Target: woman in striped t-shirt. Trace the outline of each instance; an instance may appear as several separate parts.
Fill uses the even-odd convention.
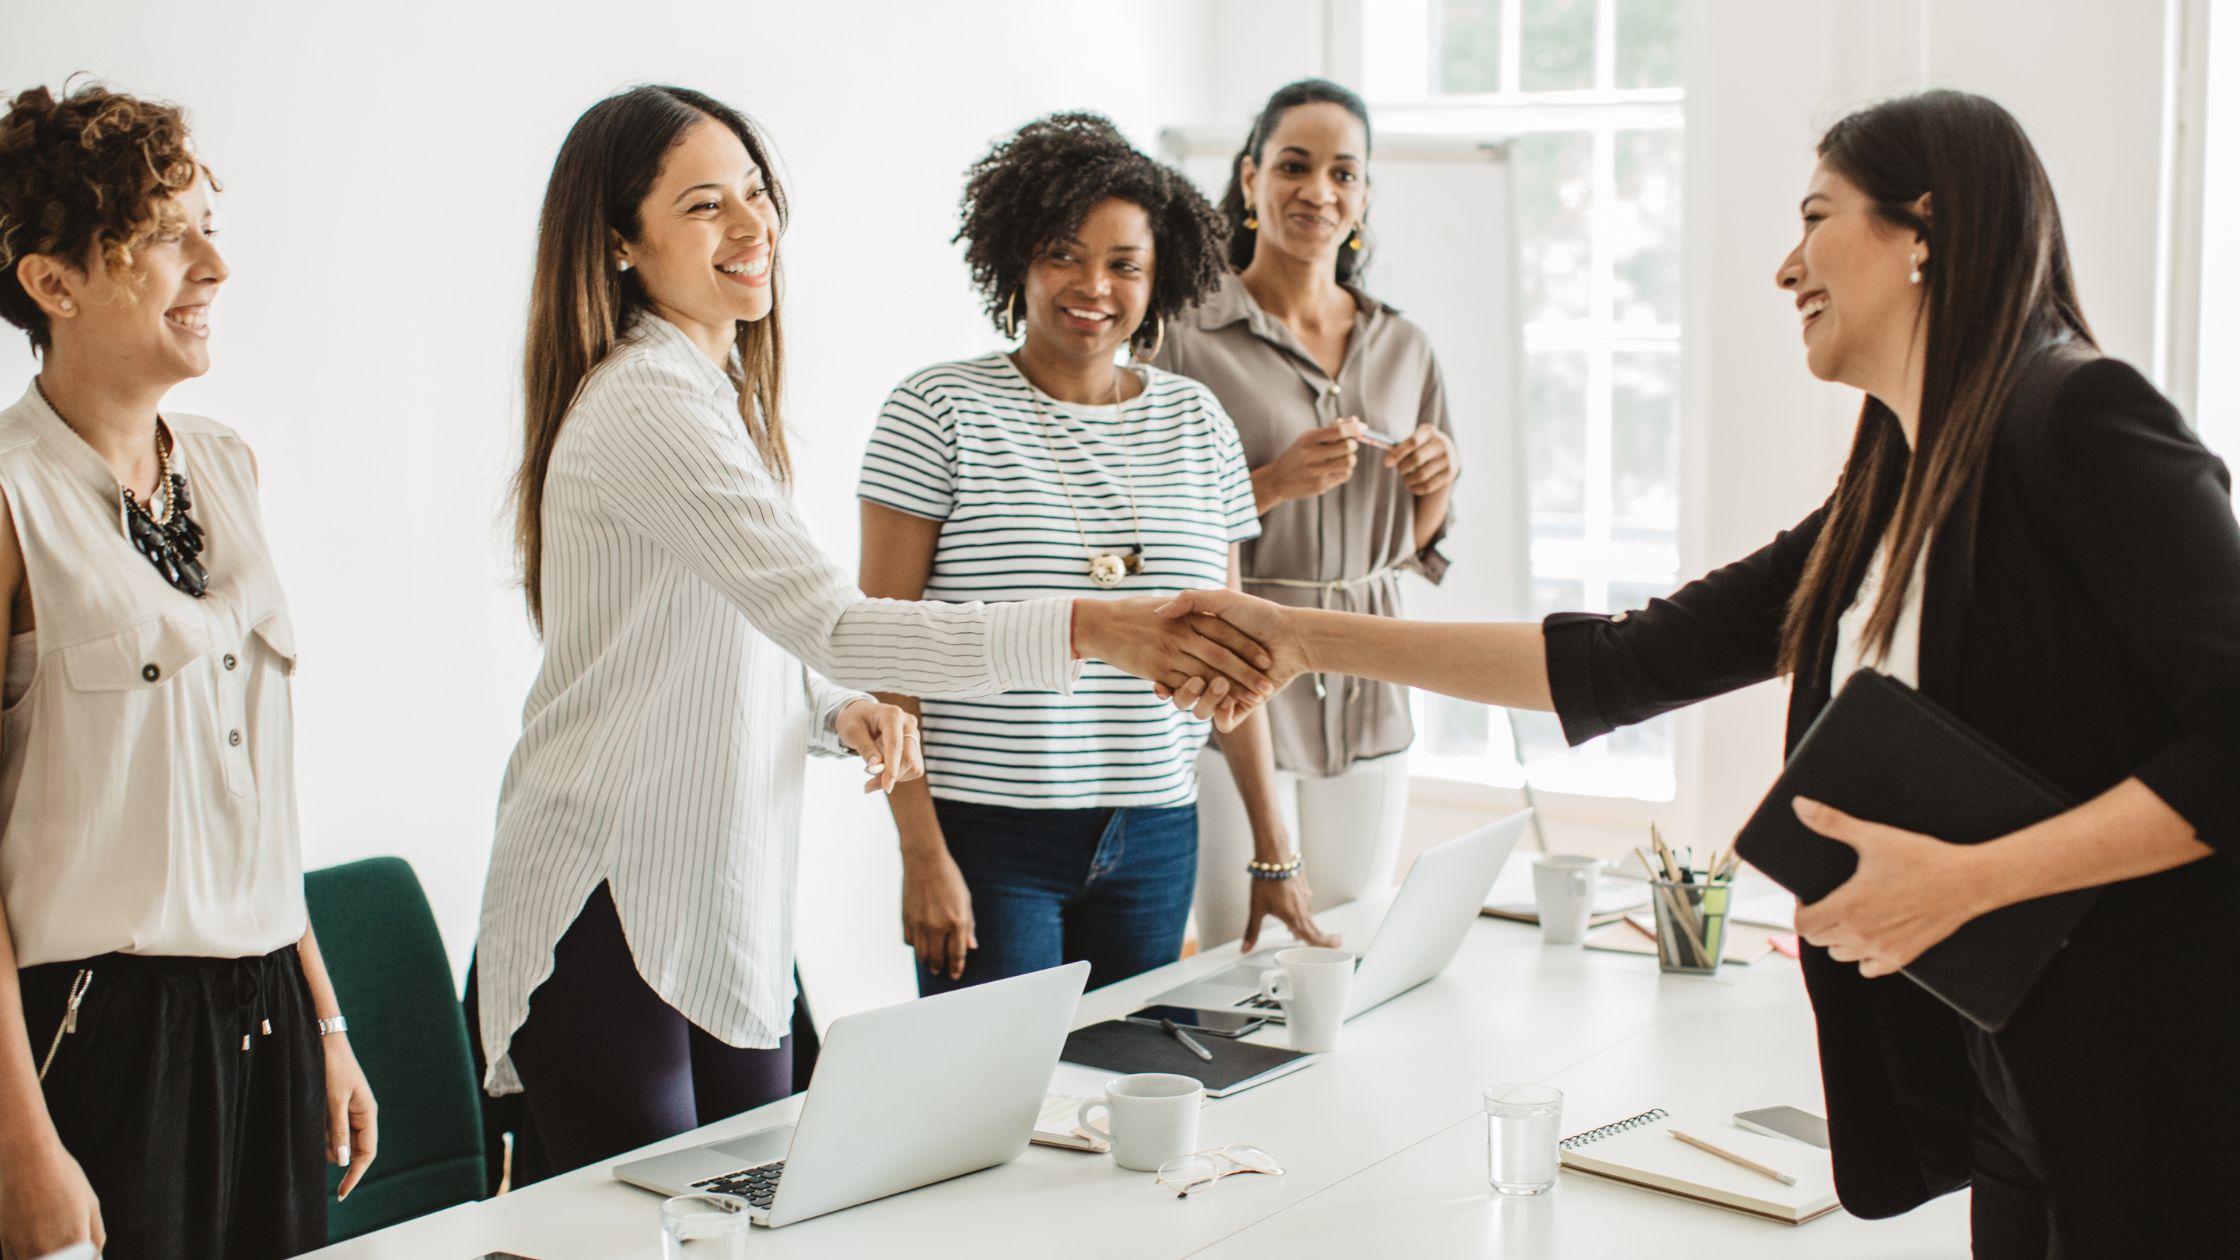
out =
[[[1074,113],[1032,122],[972,168],[959,235],[990,315],[1006,333],[1026,329],[1019,351],[930,367],[892,392],[864,457],[862,583],[870,596],[1013,602],[1057,595],[1125,597],[1231,583],[1236,545],[1259,532],[1250,479],[1235,431],[1209,391],[1192,381],[1150,368],[1114,365],[1123,345],[1154,346],[1164,321],[1208,290],[1221,266],[1219,218],[1181,176],[1135,151],[1104,119]],[[1163,703],[1147,683],[1092,663],[1071,695],[1039,691],[923,703],[926,782],[899,784],[891,797],[904,850],[904,934],[919,956],[921,991],[936,992],[1080,959],[1092,963],[1091,985],[1108,984],[1178,957],[1194,889],[1197,834],[1195,756],[1207,726]],[[1253,716],[1224,741],[1258,824],[1279,829],[1265,721]],[[1324,940],[1307,917],[1304,881],[1289,882],[1281,917],[1307,939]]]

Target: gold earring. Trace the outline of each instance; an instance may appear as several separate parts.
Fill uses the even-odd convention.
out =
[[[1148,362],[1156,359],[1163,347],[1164,335],[1164,325],[1163,316],[1156,317],[1155,330],[1155,341],[1149,353],[1139,353],[1136,357],[1138,361]]]
[[[1245,208],[1245,215],[1242,226],[1249,231],[1257,231],[1261,225],[1252,207],[1248,205]]]
[[[1348,248],[1353,251],[1358,252],[1363,249],[1361,230],[1358,224],[1349,237]]]
[[[1005,312],[1004,330],[1006,338],[1016,340],[1018,335],[1016,324],[1015,309],[1018,295],[1018,291],[1015,287],[1007,301]]]

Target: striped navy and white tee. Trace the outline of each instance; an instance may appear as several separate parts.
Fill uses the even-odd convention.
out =
[[[1143,391],[1119,406],[1085,406],[1057,401],[1035,389],[1002,352],[925,369],[894,388],[867,447],[858,492],[863,501],[943,523],[924,595],[926,599],[1012,601],[1057,595],[1123,597],[1221,586],[1227,582],[1231,546],[1260,534],[1250,479],[1235,429],[1209,390],[1191,379],[1145,367]],[[1157,699],[1149,685],[1100,662],[1088,662],[1071,694],[1026,690],[966,699],[925,699],[921,709],[927,784],[938,798],[1021,809],[1185,806],[1196,799],[1195,756],[1209,726]],[[1137,541],[1130,483],[1142,530],[1144,569],[1108,593],[1090,581],[1083,529],[1093,550],[1126,552]]]
[[[478,937],[481,1036],[490,1056],[485,1088],[503,1094],[521,1088],[507,1050],[537,987],[553,973],[553,949],[601,881],[608,883],[639,974],[675,1010],[731,1046],[772,1047],[789,1029],[793,998],[793,924],[804,754],[813,744],[838,753],[833,718],[861,694],[838,686],[950,695],[1071,686],[1070,600],[955,605],[871,600],[817,546],[744,432],[734,383],[675,326],[647,316],[587,379],[554,444],[543,497],[542,581],[545,651],[503,785]]]

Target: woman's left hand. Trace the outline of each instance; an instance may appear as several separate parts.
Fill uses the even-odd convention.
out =
[[[325,1060],[328,1134],[327,1151],[335,1164],[348,1168],[337,1188],[337,1201],[346,1199],[375,1159],[378,1135],[376,1104],[370,1087],[354,1056],[345,1033],[336,1032],[320,1037]]]
[[[1434,493],[1451,485],[1459,472],[1455,445],[1449,436],[1433,425],[1419,425],[1409,437],[1395,445],[1385,456],[1383,464],[1399,472],[1414,495],[1421,496]]]
[[[1858,853],[1858,867],[1850,879],[1820,900],[1797,909],[1796,928],[1806,939],[1829,950],[1835,961],[1858,962],[1862,976],[1879,977],[1897,972],[1971,920],[1994,908],[1973,858],[1973,848],[1890,826],[1864,821],[1802,796],[1792,800],[1796,815],[1813,831],[1852,846]]]
[[[863,758],[865,773],[870,776],[863,789],[866,794],[873,791],[891,792],[896,783],[921,778],[923,769],[918,722],[915,716],[898,706],[858,699],[844,707],[835,719],[835,733],[844,746]]]

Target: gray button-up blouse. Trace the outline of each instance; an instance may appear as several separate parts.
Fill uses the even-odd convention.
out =
[[[1287,326],[1261,309],[1237,276],[1229,275],[1202,304],[1170,325],[1156,365],[1204,382],[1235,422],[1250,467],[1268,464],[1307,431],[1357,414],[1369,430],[1398,441],[1425,423],[1453,436],[1439,367],[1426,334],[1391,307],[1350,285],[1358,312],[1337,377],[1327,375]],[[1284,604],[1399,616],[1398,570],[1409,567],[1438,583],[1448,565],[1434,542],[1419,553],[1413,544],[1415,499],[1400,474],[1383,466],[1380,452],[1363,446],[1353,477],[1319,497],[1282,503],[1262,518],[1262,537],[1242,545],[1242,570],[1247,591]],[[1320,777],[1341,773],[1356,761],[1404,750],[1414,738],[1406,687],[1327,675],[1300,681],[1268,703],[1277,768]]]

